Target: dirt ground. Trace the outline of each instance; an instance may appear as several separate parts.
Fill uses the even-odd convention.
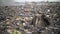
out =
[[[23,34],[59,34],[60,32],[60,4],[59,6],[60,3],[36,3],[32,2],[34,3],[29,3],[31,4],[27,3],[23,5],[15,6],[0,6],[0,30],[1,32],[0,33],[5,34],[10,34],[15,30],[22,32],[20,33]]]

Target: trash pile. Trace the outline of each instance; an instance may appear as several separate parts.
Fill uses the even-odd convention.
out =
[[[14,30],[17,30],[21,32],[23,33],[21,34],[59,34],[60,32],[60,6],[56,5],[58,4],[54,5],[52,2],[50,6],[49,2],[47,5],[40,5],[37,3],[38,4],[31,3],[33,4],[28,4],[17,6],[0,6],[0,28],[1,34],[3,34],[3,32],[6,32],[4,34],[12,34],[10,33]]]

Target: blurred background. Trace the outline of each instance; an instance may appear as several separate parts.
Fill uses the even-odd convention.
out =
[[[60,0],[0,0],[0,34],[60,34]]]
[[[21,2],[25,3],[23,2],[48,2],[46,1],[51,2],[60,2],[60,0],[0,0],[0,7],[2,4],[2,6],[6,5],[10,5],[8,6],[13,5],[20,4]]]

